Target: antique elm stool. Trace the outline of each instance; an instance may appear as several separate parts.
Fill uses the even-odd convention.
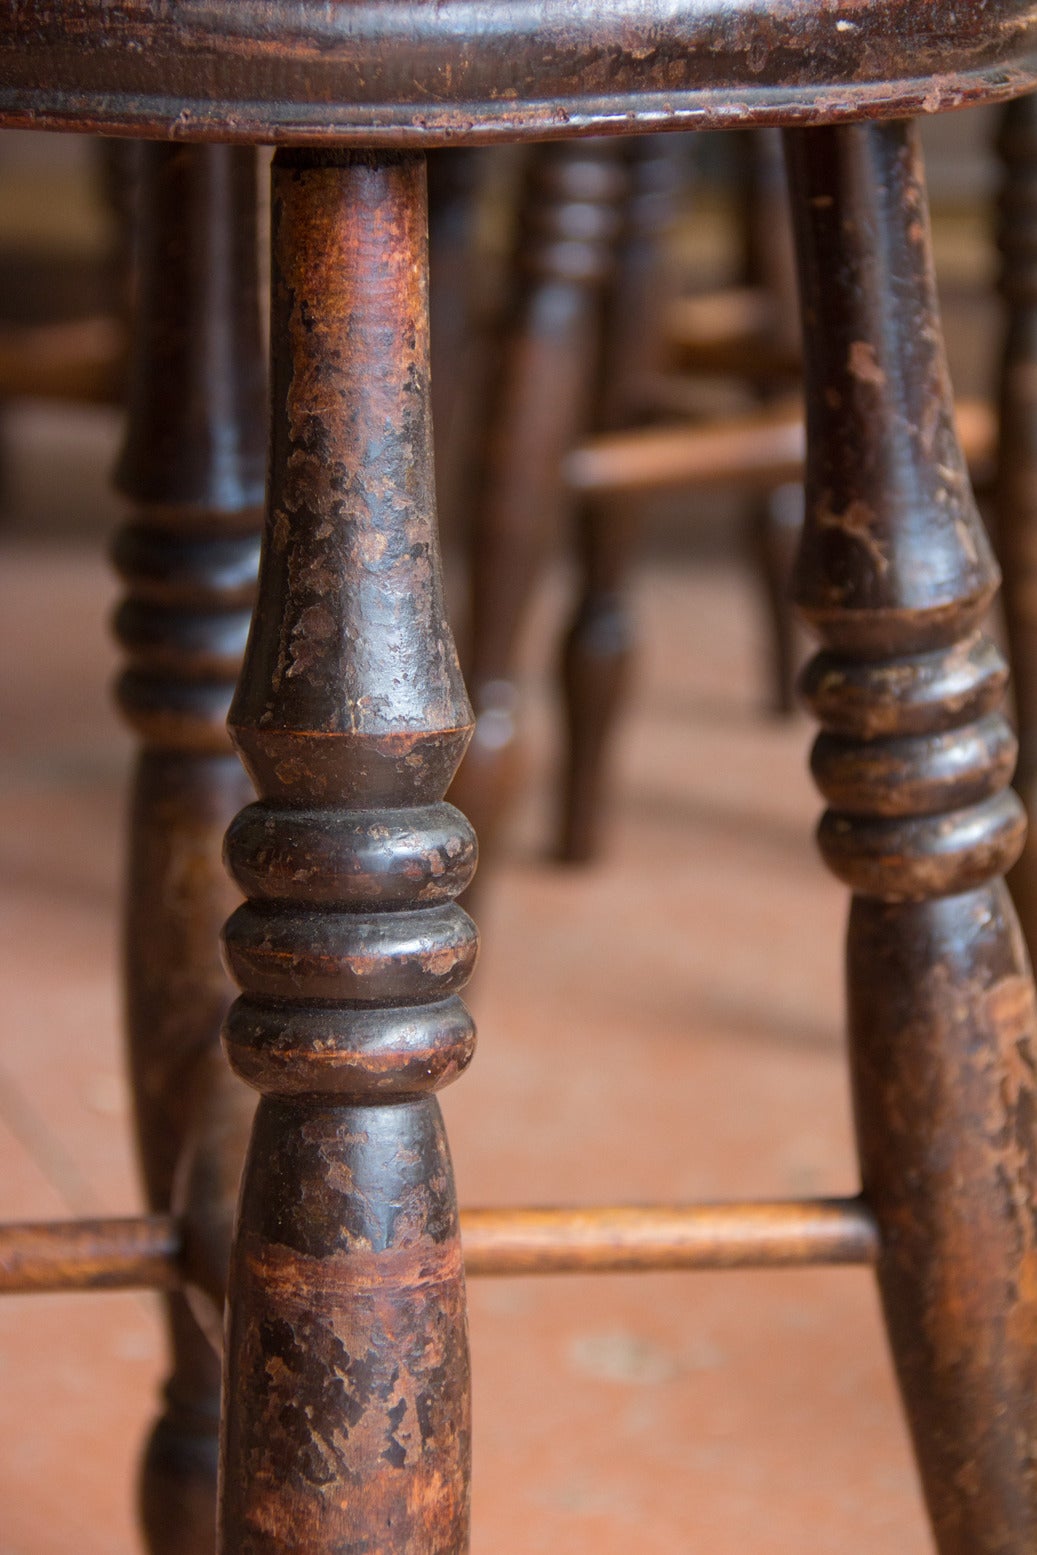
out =
[[[1037,1222],[1034,1215],[1034,987],[1001,876],[1023,847],[1022,807],[1009,787],[1015,744],[998,710],[1006,674],[981,625],[998,581],[956,443],[934,300],[922,171],[908,115],[1026,91],[1037,78],[1037,21],[1023,0],[621,0],[541,0],[537,5],[303,0],[27,0],[0,13],[0,121],[181,142],[280,143],[273,170],[272,410],[267,519],[254,620],[229,725],[260,798],[233,820],[226,853],[246,898],[225,929],[228,962],[243,991],[223,1027],[233,1068],[260,1092],[231,1257],[224,1355],[219,1546],[225,1554],[456,1555],[467,1547],[469,1416],[463,1262],[471,1273],[836,1262],[876,1264],[900,1381],[941,1555],[1023,1555],[1037,1545]],[[453,903],[475,864],[474,836],[443,798],[473,725],[441,608],[433,497],[428,373],[423,149],[441,144],[745,123],[787,126],[805,326],[810,457],[796,596],[821,645],[804,685],[822,725],[813,768],[829,807],[819,834],[827,862],[854,889],[848,944],[851,1054],[863,1188],[858,1201],[458,1214],[435,1092],[468,1064],[474,1032],[458,996],[475,958],[474,926]],[[169,1290],[175,1367],[145,1470],[145,1514],[152,1550],[199,1555],[208,1542],[215,1375],[201,1332],[222,1292],[224,1190],[241,1109],[211,1053],[223,999],[212,946],[225,895],[213,863],[213,834],[244,796],[219,729],[248,612],[259,485],[257,340],[247,152],[161,144],[149,155],[133,414],[119,481],[136,506],[116,548],[128,595],[117,625],[129,659],[120,701],[143,737],[134,811],[127,998],[152,1214],[134,1221],[4,1228],[0,1266],[5,1290],[147,1285]],[[579,232],[559,231],[548,252],[561,277],[588,261]]]

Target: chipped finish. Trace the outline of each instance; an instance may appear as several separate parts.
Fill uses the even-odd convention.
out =
[[[853,661],[822,650],[806,666],[800,681],[800,693],[829,734],[862,741],[940,733],[951,717],[959,727],[979,720],[1002,706],[1008,683],[1008,668],[998,648],[978,629],[947,649],[878,662]]]
[[[306,885],[300,881],[297,898],[271,914],[265,902],[244,904],[232,917],[225,932],[226,961],[233,976],[257,998],[290,1002],[297,998],[338,1003],[376,1004],[401,1000],[410,1005],[442,1000],[459,991],[470,979],[477,949],[477,935],[471,919],[455,904],[421,909],[417,912],[313,914],[312,904],[302,901]]]
[[[1037,1544],[1037,1215],[1037,1134],[1034,1129],[1037,1014],[1025,950],[1001,876],[1023,847],[1024,818],[1010,781],[1015,744],[999,710],[1004,668],[978,627],[998,581],[951,429],[951,406],[935,306],[922,175],[914,131],[893,125],[789,134],[806,327],[809,436],[807,520],[797,571],[799,607],[823,643],[802,684],[824,727],[814,751],[814,774],[831,805],[819,832],[826,861],[854,890],[847,951],[851,1061],[864,1197],[880,1227],[878,1274],[892,1346],[940,1555],[1015,1555]]]
[[[925,113],[1026,90],[1037,76],[1037,20],[1031,0],[666,0],[538,0],[505,4],[476,0],[383,0],[330,4],[323,0],[156,0],[18,0],[0,14],[0,122],[176,138],[300,142],[322,138],[342,144],[425,147],[450,143],[758,123],[808,123]]]
[[[945,814],[999,794],[1012,780],[1017,744],[1000,710],[970,724],[929,734],[889,738],[878,748],[825,731],[817,740],[812,753],[811,770],[821,794],[832,807],[857,816],[920,816]]]
[[[476,846],[473,833],[459,825],[456,808],[446,803],[411,810],[401,808],[383,816],[360,811],[341,815],[333,832],[329,832],[324,812],[299,809],[273,818],[263,804],[250,805],[236,817],[227,841],[235,879],[247,897],[263,882],[264,896],[291,899],[303,882],[309,902],[361,909],[407,908],[453,901],[467,885],[476,864]]]
[[[264,376],[255,257],[255,158],[250,151],[225,148],[149,146],[141,149],[139,303],[131,364],[130,415],[116,482],[134,510],[115,538],[113,557],[126,588],[114,626],[128,663],[116,688],[121,711],[142,742],[133,788],[124,935],[126,1019],[139,1148],[149,1207],[160,1214],[170,1209],[175,1170],[190,1142],[231,988],[218,958],[218,929],[235,899],[219,863],[222,833],[249,789],[223,727],[245,642],[256,575],[263,470]],[[179,1294],[167,1301],[173,1354],[165,1407],[146,1451],[141,1480],[141,1514],[151,1555],[211,1555],[214,1546],[219,1370],[215,1354]],[[226,1211],[226,1200],[208,1206],[214,1220]]]
[[[913,145],[889,158],[895,183],[881,193],[882,211],[863,208],[869,174],[867,128],[849,128],[844,136],[790,137],[828,193],[810,208],[817,234],[804,306],[805,358],[813,390],[806,410],[810,460],[806,498],[810,535],[798,558],[794,586],[798,605],[827,648],[872,658],[893,659],[961,641],[964,616],[982,619],[998,579],[975,507],[954,424],[952,403],[932,288],[927,278],[928,234],[921,169]],[[855,309],[836,306],[856,285],[865,290]],[[925,611],[928,632],[919,632],[917,612]],[[861,424],[875,428],[870,438],[861,437]],[[838,244],[841,223],[846,225],[846,244]]]
[[[467,1344],[458,1220],[448,1192],[450,1166],[438,1107],[421,1096],[399,1105],[355,1107],[271,1098],[260,1102],[245,1179],[235,1270],[238,1298],[248,1289],[248,1307],[228,1329],[230,1380],[241,1407],[230,1410],[225,1445],[224,1548],[247,1551],[367,1549],[444,1555],[467,1548]]]
[[[257,611],[230,728],[260,794],[227,834],[227,864],[250,898],[226,925],[227,960],[244,991],[226,1021],[225,1044],[235,1070],[261,1092],[244,1178],[232,1267],[226,1349],[220,1548],[228,1555],[314,1555],[362,1549],[370,1555],[459,1555],[467,1549],[469,1428],[467,1333],[459,1229],[448,1150],[434,1091],[460,1074],[472,1056],[473,1024],[457,996],[475,961],[475,926],[452,901],[474,872],[475,840],[462,815],[441,800],[471,734],[471,716],[443,611],[435,521],[429,397],[424,163],[414,155],[280,152],[273,169],[273,437],[268,516]]]
[[[1037,1522],[1037,1475],[1033,1454],[1037,1407],[1037,1133],[1035,1129],[1035,1015],[1030,972],[1006,889],[998,883],[957,897],[897,906],[857,897],[851,916],[848,969],[851,986],[851,1051],[864,1188],[884,1233],[879,1275],[890,1333],[940,1555],[1010,1555],[1033,1547]]]

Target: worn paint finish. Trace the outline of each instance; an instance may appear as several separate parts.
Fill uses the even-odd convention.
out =
[[[1001,876],[1020,854],[1026,821],[1010,783],[1016,746],[999,708],[1005,668],[979,628],[998,578],[956,446],[935,302],[922,174],[915,132],[896,125],[789,134],[804,301],[810,438],[805,529],[797,573],[798,603],[824,645],[802,680],[807,699],[823,723],[812,765],[830,808],[819,830],[825,860],[854,890],[847,955],[851,1065],[864,1197],[879,1227],[878,1274],[888,1329],[940,1555],[1015,1555],[1037,1544],[1037,1256],[1036,1013],[1025,948]]]
[[[957,1555],[1009,1555],[1032,1546],[1037,1522],[1037,1471],[1033,1450],[1037,1424],[1037,1026],[1029,967],[1006,888],[1000,883],[933,902],[892,904],[858,898],[853,907],[849,945],[852,1067],[864,1191],[883,1231],[878,1278],[939,1550]]]
[[[302,1550],[428,1551],[432,1555],[458,1550],[470,1445],[466,1395],[467,1354],[460,1244],[446,1141],[437,1107],[421,1099],[399,1105],[356,1108],[264,1100],[257,1115],[241,1213],[244,1229],[235,1255],[248,1289],[248,1307],[237,1306],[228,1335],[243,1408],[230,1414],[225,1452],[238,1471],[226,1479],[225,1515],[239,1531],[236,1548],[249,1551]],[[291,1183],[306,1183],[304,1198],[285,1190]]]
[[[327,4],[322,0],[147,0],[119,7],[102,0],[19,0],[0,15],[0,121],[171,137],[426,146],[470,141],[734,124],[813,122],[913,114],[1025,91],[1035,78],[1037,23],[1032,0],[707,0],[616,0],[605,9],[595,0],[425,0]]]
[[[424,161],[398,154],[280,153],[274,163],[273,435],[269,506],[257,610],[230,728],[261,796],[230,828],[226,857],[250,899],[226,925],[227,959],[244,992],[228,1017],[224,1040],[235,1069],[262,1093],[247,1161],[232,1265],[227,1333],[220,1548],[228,1555],[418,1555],[462,1555],[468,1540],[469,1403],[467,1335],[459,1227],[449,1156],[434,1090],[461,1073],[472,1055],[473,1024],[457,996],[475,961],[475,926],[451,900],[472,878],[476,846],[469,826],[442,798],[470,735],[471,716],[443,610],[435,520],[429,397]]]

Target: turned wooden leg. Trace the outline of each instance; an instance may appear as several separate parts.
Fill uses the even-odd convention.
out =
[[[806,673],[806,698],[822,723],[812,768],[829,806],[819,833],[826,862],[853,890],[847,953],[851,1060],[863,1191],[880,1227],[879,1278],[887,1325],[940,1555],[1020,1555],[1037,1547],[1037,1158],[1033,985],[1022,940],[1002,878],[1022,847],[1025,818],[1010,783],[1016,745],[1000,710],[1006,670],[981,628],[998,579],[956,441],[933,284],[926,204],[918,143],[912,127],[895,123],[788,133],[803,290],[809,437],[805,533],[796,571],[797,603],[823,646]]]
[[[1001,369],[999,465],[996,504],[997,541],[1004,571],[1003,605],[1012,671],[1020,754],[1014,783],[1032,818],[1037,797],[1037,97],[1017,99],[1005,110],[998,145],[1005,175],[1000,205],[999,239],[1003,257],[1001,288],[1005,303],[1005,337]],[[1037,840],[1032,830],[1028,846],[1009,881],[1032,956],[1037,942]]]
[[[607,782],[607,756],[629,684],[634,635],[628,600],[629,575],[636,556],[639,529],[636,499],[619,497],[586,504],[577,516],[580,593],[563,651],[563,674],[568,734],[563,785],[559,853],[567,862],[587,861],[597,854]],[[597,364],[593,427],[602,432],[628,429],[646,418],[653,381],[664,366],[666,310],[674,292],[674,276],[666,244],[675,220],[688,160],[687,138],[659,134],[624,143],[625,188],[615,260],[606,283],[600,347],[592,354],[591,369]]]
[[[475,839],[466,821],[441,799],[469,740],[472,719],[443,610],[435,515],[429,397],[425,169],[419,154],[280,151],[273,164],[272,452],[268,515],[256,616],[229,726],[261,797],[233,822],[226,846],[231,871],[249,898],[225,927],[228,962],[243,991],[224,1028],[232,1064],[261,1094],[243,1180],[228,1299],[221,1482],[221,1549],[228,1555],[313,1555],[362,1550],[369,1555],[462,1555],[468,1540],[469,1387],[464,1281],[450,1160],[435,1092],[469,1063],[475,1033],[458,995],[476,958],[475,925],[453,901],[475,869]]]
[[[500,367],[492,388],[483,476],[474,516],[470,643],[466,667],[477,715],[476,733],[453,795],[475,822],[485,857],[492,849],[520,776],[515,654],[518,638],[565,509],[559,471],[562,457],[586,430],[594,393],[601,291],[611,262],[624,181],[619,144],[610,140],[546,145],[533,150],[520,212],[514,313],[501,347]]]
[[[638,517],[622,499],[614,499],[595,511],[578,516],[577,555],[581,569],[581,595],[563,647],[562,672],[567,738],[562,785],[558,856],[567,863],[587,863],[598,856],[608,782],[608,756],[630,684],[634,646],[634,629],[628,600],[629,576],[637,551]]]
[[[780,131],[750,131],[743,212],[744,282],[762,291],[769,304],[768,345],[777,359],[795,363],[800,357],[801,347],[797,300],[796,260]],[[791,715],[796,707],[795,683],[803,649],[790,595],[792,569],[802,527],[802,489],[796,484],[785,484],[755,499],[751,516],[752,538],[759,582],[769,630],[765,643],[771,708],[780,715]],[[760,382],[757,393],[762,404],[772,400],[796,385],[795,375]]]
[[[124,933],[126,1017],[140,1156],[150,1208],[169,1211],[175,1170],[185,1147],[199,1086],[213,1059],[231,988],[219,960],[219,929],[235,898],[221,866],[222,832],[247,795],[248,783],[223,727],[247,634],[256,571],[265,443],[264,373],[255,272],[254,155],[243,150],[151,145],[141,148],[137,324],[131,366],[127,437],[116,479],[136,510],[117,536],[113,554],[127,591],[114,625],[129,662],[117,686],[120,708],[142,741],[133,790]],[[146,1449],[140,1492],[143,1523],[151,1555],[211,1555],[214,1549],[219,1362],[180,1295],[167,1298],[173,1357],[164,1410]]]

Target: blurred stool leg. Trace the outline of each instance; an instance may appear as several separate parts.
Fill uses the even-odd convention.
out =
[[[608,779],[607,760],[630,681],[634,631],[629,605],[629,576],[637,555],[640,524],[637,497],[615,497],[584,504],[576,518],[579,595],[563,650],[563,684],[568,724],[559,849],[561,858],[573,862],[589,860],[597,854]],[[688,137],[659,134],[623,143],[626,174],[621,230],[605,288],[594,419],[595,430],[607,432],[636,426],[652,414],[652,389],[665,364],[667,311],[676,281],[669,245],[689,167]]]
[[[225,721],[248,629],[258,558],[258,524],[264,477],[266,414],[255,253],[255,157],[249,149],[148,144],[141,154],[136,324],[130,369],[129,424],[116,482],[134,511],[115,539],[114,560],[126,587],[115,628],[128,663],[117,688],[121,710],[141,741],[133,788],[123,935],[126,1021],[140,1157],[149,1208],[168,1212],[176,1169],[192,1126],[197,1087],[210,1068],[231,990],[219,957],[219,928],[236,897],[221,864],[222,832],[249,792],[248,781],[229,743]],[[220,1361],[179,1293],[166,1298],[172,1356],[163,1409],[146,1449],[139,1492],[150,1555],[213,1555]]]
[[[561,459],[586,430],[593,406],[601,297],[618,231],[624,178],[620,144],[608,139],[534,147],[521,202],[515,262],[515,295],[493,383],[480,485],[473,516],[472,613],[466,669],[477,719],[474,739],[451,795],[476,826],[484,859],[490,858],[513,799],[521,771],[516,653],[534,592],[560,531],[564,505],[560,473]]]

